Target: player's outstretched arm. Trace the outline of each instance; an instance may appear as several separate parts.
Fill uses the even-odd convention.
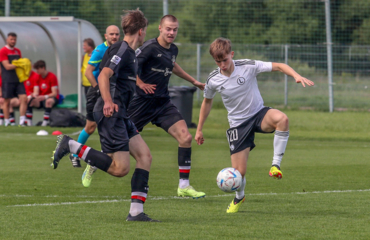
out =
[[[204,143],[204,139],[202,131],[203,127],[204,124],[211,110],[212,106],[213,99],[209,99],[205,98],[204,99],[201,106],[199,118],[195,139],[198,145],[200,145]]]
[[[114,71],[107,67],[104,67],[99,75],[98,79],[100,92],[103,100],[104,100],[104,104],[103,111],[105,117],[111,117],[115,111],[118,112],[118,105],[113,103],[112,96],[111,98],[109,83],[109,78],[113,75]]]
[[[195,86],[199,88],[200,90],[204,90],[205,84],[198,81],[191,76],[187,73],[186,73],[176,62],[172,71],[174,74],[181,78],[182,78],[187,81],[191,83]]]
[[[313,86],[314,84],[315,83],[308,79],[303,77],[296,72],[295,71],[295,70],[286,64],[282,63],[274,63],[273,61],[272,66],[272,71],[279,71],[286,74],[287,75],[292,77],[295,79],[296,83],[301,83],[304,88],[306,84],[309,86]]]
[[[139,77],[138,75],[136,78],[137,79],[136,81],[136,85],[141,89],[147,94],[154,94],[154,92],[156,89],[156,84],[148,84],[143,82]]]

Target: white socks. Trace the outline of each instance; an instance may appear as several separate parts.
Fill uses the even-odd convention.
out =
[[[22,125],[23,125],[26,119],[26,116],[20,116],[20,119],[19,124]]]
[[[183,188],[181,189],[188,187],[190,185],[189,180],[190,179],[179,179],[179,188]]]
[[[238,190],[236,192],[236,198],[238,199],[242,199],[245,195],[244,191],[245,189],[246,183],[246,179],[244,175],[242,183]]]
[[[273,158],[272,165],[280,166],[282,159],[283,155],[284,155],[288,140],[289,136],[289,131],[280,131],[276,130],[275,132],[274,141],[274,154]]]
[[[135,216],[143,212],[143,203],[131,202],[130,209],[129,213],[130,213],[131,216]]]
[[[70,140],[69,139],[68,145],[69,143],[70,152],[76,154],[78,150],[82,144],[77,142],[78,141]]]

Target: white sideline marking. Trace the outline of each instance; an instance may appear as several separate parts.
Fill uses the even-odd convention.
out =
[[[110,203],[125,202],[132,201],[129,199],[113,199],[111,200],[106,200],[88,201],[68,202],[50,203],[36,204],[38,203],[33,204],[13,205],[9,205],[6,207],[22,207],[45,206],[69,205],[79,204]],[[303,192],[281,193],[263,193],[245,194],[248,196],[258,196],[279,195],[286,195],[307,194],[311,194],[334,193],[339,193],[362,192],[369,192],[370,189],[358,190],[341,190],[321,191]],[[172,197],[148,197],[149,200],[160,200],[181,199],[185,199],[181,197],[174,196]],[[206,198],[231,197],[235,194],[218,194],[220,195],[206,196]],[[28,197],[33,195],[15,195],[15,197]],[[56,195],[49,195],[48,197],[59,197]],[[75,196],[78,197],[95,197],[93,196]],[[0,197],[11,197],[6,195],[0,195]],[[108,198],[111,196],[95,196],[98,197],[104,197]],[[67,197],[65,196],[58,196],[61,197]]]

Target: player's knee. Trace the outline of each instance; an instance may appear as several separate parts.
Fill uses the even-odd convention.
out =
[[[286,114],[282,114],[282,115],[279,122],[281,125],[288,127],[289,125],[289,120]]]
[[[129,172],[129,168],[124,168],[120,169],[115,169],[115,170],[112,174],[113,176],[118,177],[122,177],[126,176]]]
[[[152,156],[150,152],[151,151],[147,151],[149,152],[141,153],[136,157],[136,161],[140,162],[140,164],[147,166],[149,166],[150,168],[152,161]]]
[[[187,145],[191,144],[192,140],[192,136],[188,131],[186,134],[182,135],[180,140],[180,144],[184,144]]]
[[[85,132],[89,134],[89,135],[93,134],[96,128],[96,123],[94,122],[90,123],[87,123],[85,127]]]

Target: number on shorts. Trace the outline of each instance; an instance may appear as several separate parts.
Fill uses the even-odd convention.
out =
[[[237,141],[238,139],[238,133],[237,129],[232,129],[234,130],[228,130],[227,132],[228,134],[228,138],[230,143],[234,141]]]

